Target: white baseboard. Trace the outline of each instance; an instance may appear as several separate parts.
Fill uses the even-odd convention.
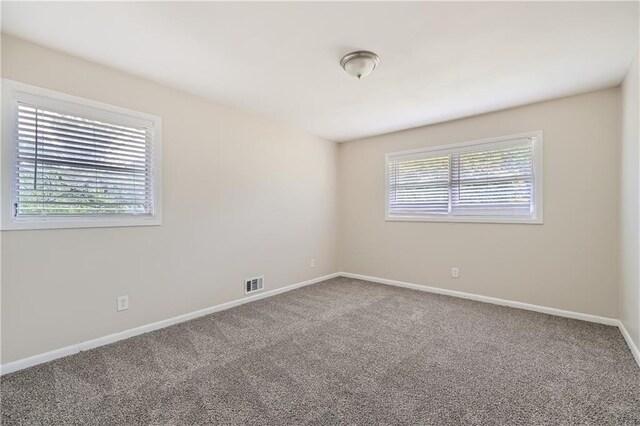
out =
[[[247,303],[276,295],[333,278],[338,277],[340,273],[334,273],[272,290],[266,291],[240,299],[206,308],[196,311],[153,323],[126,330],[109,335],[82,342],[48,352],[4,364],[0,366],[0,375],[6,374],[77,353],[108,344],[131,337],[146,333],[190,320],[213,313],[228,309]]]
[[[608,325],[617,326],[624,337],[636,361],[640,367],[640,353],[623,324],[617,319],[569,311],[475,294],[381,278],[344,272],[340,272],[327,275],[258,294],[167,319],[65,347],[5,364],[0,366],[0,375],[6,374],[80,352],[153,331],[213,313],[232,308],[243,304],[272,296],[340,276],[383,284],[440,294],[511,307]]]
[[[640,367],[640,351],[633,341],[630,335],[621,320],[618,325],[618,326],[629,348],[639,367]]]
[[[537,305],[486,296],[481,295],[416,284],[393,280],[351,273],[341,272],[340,276],[374,282],[383,284],[429,292],[477,301],[517,308],[586,321],[609,325],[618,326],[618,319],[611,318],[575,312]]]
[[[491,297],[475,294],[416,284],[382,278],[351,273],[341,272],[340,276],[383,284],[429,292],[477,301],[523,309],[553,315],[618,327],[623,336],[639,367],[640,367],[640,352],[632,340],[628,332],[621,321],[617,319],[569,311],[537,305]]]

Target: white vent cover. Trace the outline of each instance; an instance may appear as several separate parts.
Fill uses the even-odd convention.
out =
[[[261,277],[250,278],[245,280],[245,294],[247,294],[263,290],[264,286],[264,276],[259,276]]]

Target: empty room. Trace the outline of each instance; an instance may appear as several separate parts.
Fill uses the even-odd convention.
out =
[[[1,1],[0,281],[0,424],[11,425],[640,425],[640,2],[117,2]]]

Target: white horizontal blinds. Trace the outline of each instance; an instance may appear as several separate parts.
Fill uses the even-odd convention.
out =
[[[14,168],[14,213],[16,217],[53,216],[149,215],[153,215],[152,167],[153,149],[151,128],[109,123],[25,103],[17,102],[17,139]]]
[[[532,137],[484,146],[479,146],[475,149],[451,153],[451,213],[458,215],[530,216],[533,210],[533,201],[534,197],[533,188],[534,177],[533,170],[533,142]]]
[[[389,161],[388,204],[390,213],[395,214],[447,214],[449,209],[449,187],[450,165],[449,156],[437,155],[423,158],[391,157]]]
[[[459,145],[455,147],[388,155],[388,214],[400,216],[428,216],[451,217],[455,216],[536,218],[535,185],[536,181],[534,160],[536,137],[532,136],[480,143]]]

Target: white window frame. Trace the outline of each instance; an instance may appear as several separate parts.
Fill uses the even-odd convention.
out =
[[[543,130],[538,130],[524,133],[464,142],[412,150],[389,153],[385,154],[385,221],[447,222],[490,223],[511,223],[534,224],[543,224]],[[480,148],[484,145],[493,145],[523,138],[536,138],[533,147],[533,197],[534,211],[530,217],[505,216],[491,215],[486,213],[473,215],[408,215],[390,214],[389,207],[389,176],[390,158],[405,155],[409,156],[414,155],[418,156],[422,154],[445,155],[466,150],[470,148]]]
[[[0,187],[2,193],[0,197],[0,222],[2,230],[15,230],[69,228],[119,227],[130,226],[156,226],[162,224],[162,122],[160,117],[51,90],[7,79],[2,79],[2,138],[0,150]],[[13,210],[13,202],[15,195],[13,167],[15,163],[17,134],[17,104],[19,100],[72,113],[76,113],[80,116],[126,125],[149,126],[153,129],[153,215],[108,215],[61,217],[49,216],[15,217]]]

